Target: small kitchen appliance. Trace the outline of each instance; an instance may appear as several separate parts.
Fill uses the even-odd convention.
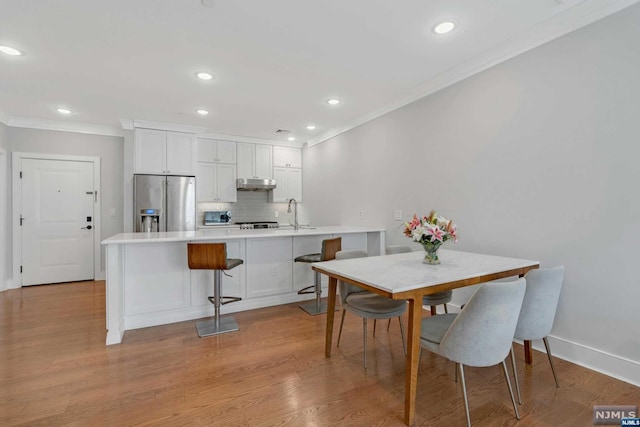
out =
[[[204,211],[203,223],[205,226],[226,225],[231,224],[232,212],[227,210],[225,211]]]

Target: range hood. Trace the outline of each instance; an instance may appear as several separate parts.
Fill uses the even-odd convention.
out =
[[[271,190],[276,188],[276,184],[275,180],[271,179],[237,179],[237,190],[244,191],[266,191]]]

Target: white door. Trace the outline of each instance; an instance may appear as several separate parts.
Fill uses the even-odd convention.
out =
[[[22,286],[94,279],[94,180],[93,162],[54,160],[22,159],[21,197],[22,201]]]

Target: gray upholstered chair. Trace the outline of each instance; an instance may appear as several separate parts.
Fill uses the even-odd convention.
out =
[[[452,298],[453,290],[449,290],[423,296],[422,306],[429,306],[431,311],[431,315],[436,315],[436,305],[443,305],[446,314],[447,312],[448,314],[447,303],[451,302]],[[394,254],[412,252],[411,246],[406,245],[391,245],[386,247],[386,254]]]
[[[401,332],[404,352],[406,357],[406,347],[402,317],[407,305],[405,300],[393,300],[344,282],[339,280],[338,286],[342,308],[343,308],[337,344],[339,347],[346,312],[348,311],[362,318],[363,322],[364,348],[364,366],[365,370],[367,366],[367,319],[389,319],[395,317],[399,318]],[[340,251],[335,254],[335,260],[367,257],[369,253],[359,250],[349,250],[347,251]]]
[[[459,314],[446,314],[427,317],[422,320],[420,346],[441,355],[455,362],[460,374],[467,420],[467,426],[471,425],[469,411],[463,365],[478,367],[494,366],[501,363],[517,420],[519,415],[510,382],[505,361],[509,354],[525,291],[525,279],[522,278],[511,282],[494,282],[483,284],[475,293]]]
[[[530,270],[525,277],[527,282],[525,295],[515,333],[514,338],[521,340],[543,340],[556,385],[557,388],[559,385],[547,337],[551,331],[556,312],[564,276],[564,266],[559,266],[554,268]],[[522,404],[514,353],[512,347],[511,358],[519,404]]]

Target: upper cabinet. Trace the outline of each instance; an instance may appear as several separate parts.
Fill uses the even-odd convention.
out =
[[[237,174],[238,178],[273,179],[273,166],[272,147],[268,145],[245,143],[237,143]]]
[[[212,139],[198,138],[197,143],[197,162],[204,162],[221,163],[236,164],[236,142],[232,141],[216,140]]]
[[[194,134],[137,128],[134,134],[134,173],[174,175],[195,175],[195,164],[196,138]]]
[[[273,167],[281,167],[302,168],[302,152],[300,148],[277,146],[273,146]]]
[[[269,201],[274,202],[287,202],[293,198],[298,202],[302,202],[302,170],[298,168],[286,168],[274,167],[274,178],[276,182],[276,188],[270,192]]]
[[[198,162],[197,183],[197,202],[237,202],[236,179],[236,165],[232,164],[207,162]]]

